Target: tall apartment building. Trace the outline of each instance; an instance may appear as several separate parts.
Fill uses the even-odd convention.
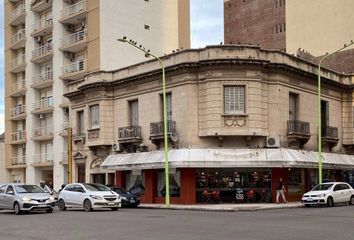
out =
[[[279,49],[294,54],[300,48],[304,49],[316,57],[335,50],[354,39],[354,30],[352,26],[354,19],[353,8],[354,10],[354,2],[350,0],[335,1],[329,0],[298,0],[294,1],[278,0],[224,0],[224,33],[225,43],[247,43],[258,44],[267,49]]]
[[[57,189],[62,183],[66,182],[67,170],[67,137],[66,130],[69,120],[68,100],[62,95],[85,80],[84,75],[98,70],[107,71],[144,61],[144,55],[116,41],[117,37],[128,36],[150,47],[151,51],[155,52],[160,55],[181,47],[188,48],[190,44],[189,39],[189,0],[157,1],[142,0],[136,1],[124,0],[118,1],[94,0],[4,0],[5,28],[5,120],[6,167],[8,171],[8,181],[37,183],[42,179]],[[76,137],[85,137],[79,130]]]

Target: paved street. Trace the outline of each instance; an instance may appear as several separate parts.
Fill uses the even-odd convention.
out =
[[[28,240],[71,239],[75,240],[84,239],[111,239],[158,240],[162,239],[171,240],[177,239],[200,240],[218,239],[223,240],[233,239],[242,240],[270,239],[275,240],[297,240],[302,239],[311,240],[322,239],[350,240],[354,239],[354,206],[340,206],[332,208],[301,208],[255,211],[227,212],[214,212],[171,210],[139,209],[121,209],[117,212],[105,211],[96,211],[89,213],[79,210],[63,212],[56,211],[52,214],[28,214],[20,216],[16,216],[11,212],[0,211],[0,240],[24,239]]]

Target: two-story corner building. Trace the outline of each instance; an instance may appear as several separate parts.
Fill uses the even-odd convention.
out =
[[[285,180],[288,200],[298,200],[301,194],[316,183],[318,174],[317,143],[317,80],[316,65],[280,51],[263,49],[255,46],[225,45],[192,50],[186,50],[162,57],[166,66],[167,86],[167,106],[170,178],[170,191],[173,203],[189,204],[208,202],[274,202],[275,187],[281,176]],[[87,181],[118,185],[134,191],[144,190],[143,202],[154,203],[164,203],[165,187],[164,173],[161,68],[157,61],[152,60],[111,72],[97,72],[86,76],[85,81],[73,91],[65,95],[70,99],[70,120],[75,136],[74,140],[73,167],[75,181]],[[340,74],[327,69],[322,69],[323,82],[321,107],[324,179],[353,181],[354,160],[353,155],[354,136],[353,119],[353,76]],[[87,139],[80,137],[85,132]]]

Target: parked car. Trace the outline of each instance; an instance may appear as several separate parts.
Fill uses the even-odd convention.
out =
[[[0,209],[9,210],[13,210],[16,215],[20,214],[21,212],[40,211],[45,211],[49,213],[53,212],[53,208],[55,207],[55,201],[54,197],[43,191],[40,187],[36,185],[16,184],[5,184],[0,186]]]
[[[341,203],[349,203],[350,205],[354,205],[354,190],[349,184],[342,182],[328,182],[326,183],[318,184],[310,191],[304,194],[302,198],[302,202],[305,206],[318,205],[326,205],[330,207],[334,206],[334,204]]]
[[[140,198],[136,195],[129,192],[128,192],[122,188],[112,186],[114,187],[111,187],[112,190],[117,193],[121,196],[121,201],[122,207],[137,207],[140,203]]]
[[[64,189],[59,193],[58,204],[60,210],[64,211],[68,208],[82,208],[87,212],[93,209],[104,208],[109,208],[114,211],[118,210],[119,207],[121,207],[121,197],[115,192],[103,185],[94,183],[90,184],[82,183],[75,183],[66,185]]]

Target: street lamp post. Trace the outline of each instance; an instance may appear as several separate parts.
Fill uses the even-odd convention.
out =
[[[351,46],[352,45],[354,45],[354,41],[353,40],[348,44],[346,44],[341,48],[329,54],[328,53],[324,56],[321,59],[318,65],[318,151],[319,171],[319,182],[321,185],[322,181],[322,130],[321,111],[321,72],[320,74],[321,66],[322,62],[329,57]]]
[[[168,132],[167,125],[167,120],[166,99],[166,86],[165,73],[165,69],[163,61],[158,57],[151,53],[150,50],[147,50],[141,45],[138,46],[136,42],[132,40],[128,40],[126,39],[128,38],[124,37],[116,40],[125,43],[127,43],[132,46],[144,52],[146,57],[150,57],[151,56],[157,60],[161,66],[162,72],[162,79],[163,101],[163,115],[164,137],[164,147],[165,169],[165,204],[168,209],[170,205],[169,181],[169,171],[168,150],[168,145],[167,130]]]

